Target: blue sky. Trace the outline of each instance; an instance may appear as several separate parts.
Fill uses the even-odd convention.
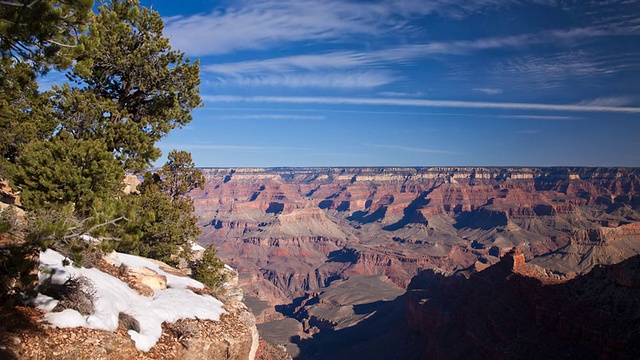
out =
[[[589,0],[561,1],[476,0],[380,0],[376,1],[294,0],[270,1],[254,0],[206,1],[143,0],[143,4],[159,11],[165,21],[165,35],[170,37],[172,46],[200,61],[204,107],[194,112],[194,121],[184,128],[175,131],[159,144],[165,154],[174,147],[192,152],[196,164],[203,167],[302,166],[561,166],[640,166],[640,0],[601,1]]]

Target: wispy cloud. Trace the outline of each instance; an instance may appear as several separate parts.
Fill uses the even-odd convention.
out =
[[[578,105],[593,106],[625,106],[634,103],[634,98],[626,96],[621,97],[606,97],[598,98],[590,100],[585,100],[578,103]]]
[[[426,94],[420,91],[416,92],[405,92],[387,91],[383,91],[385,92],[380,92],[379,95],[387,97],[398,97],[402,98],[407,97],[422,97]]]
[[[223,9],[219,8],[207,14],[166,18],[165,33],[171,37],[172,44],[190,54],[199,55],[221,54],[244,49],[263,49],[278,44],[305,41],[334,41],[360,35],[377,35],[394,30],[402,30],[405,25],[402,20],[417,14],[425,14],[433,11],[437,4],[422,4],[417,0],[397,1],[361,2],[339,1],[286,0],[278,1],[255,0],[241,2]]]
[[[228,75],[261,74],[265,72],[275,72],[282,73],[300,70],[319,70],[351,68],[372,63],[371,57],[363,53],[348,51],[338,51],[336,52],[321,54],[309,54],[272,58],[268,59],[206,65],[202,67],[204,71]]]
[[[417,65],[421,59],[446,55],[455,56],[467,56],[479,51],[508,48],[523,48],[534,45],[563,43],[569,49],[577,45],[579,41],[601,36],[613,35],[618,32],[610,29],[576,28],[572,29],[550,30],[526,34],[455,41],[445,41],[416,44],[409,44],[364,52],[350,51],[338,51],[314,54],[304,54],[255,60],[203,65],[203,72],[219,75],[211,82],[218,84],[245,86],[325,87],[364,88],[380,86],[398,81],[400,77],[396,73],[398,65]],[[506,84],[519,82],[541,89],[555,88],[565,85],[567,81],[591,81],[595,78],[620,72],[640,69],[640,54],[622,54],[597,57],[591,54],[576,50],[545,56],[522,56],[498,62],[490,72],[491,78],[502,77]],[[504,90],[494,87],[476,87],[475,91],[490,95],[499,95]],[[473,74],[479,72],[474,66]]]
[[[503,92],[503,90],[498,88],[473,88],[474,91],[482,93],[486,95],[495,95],[502,94]]]
[[[503,86],[513,89],[534,89],[545,90],[580,86],[584,86],[601,88],[613,75],[626,72],[635,73],[640,70],[640,54],[616,54],[598,55],[582,50],[540,56],[536,55],[520,56],[513,58],[499,61],[486,73],[479,72],[475,69],[471,71],[459,68],[456,78],[467,81],[473,74],[474,78],[485,77]]]
[[[575,52],[543,57],[537,56],[528,56],[511,59],[499,63],[494,70],[495,74],[509,78],[515,81],[524,81],[535,87],[545,89],[564,86],[569,79],[575,82],[580,79],[592,80],[595,77],[612,73],[612,70],[603,67],[585,54],[580,52]]]
[[[257,114],[253,115],[226,115],[215,118],[220,119],[255,120],[322,120],[326,118],[325,116],[301,115],[279,114]]]
[[[451,155],[456,155],[456,153],[451,151],[434,149],[422,148],[411,147],[399,145],[377,144],[372,144],[366,143],[363,145],[370,147],[389,149],[405,151],[411,152],[428,153],[442,154]]]
[[[400,78],[387,71],[354,71],[352,72],[307,73],[281,74],[258,76],[248,76],[219,78],[217,83],[226,85],[258,87],[263,86],[275,86],[295,88],[372,88],[391,83]],[[213,81],[212,85],[217,84]]]
[[[417,59],[434,55],[462,55],[475,51],[507,47],[524,46],[532,42],[539,42],[543,40],[535,40],[535,35],[522,35],[459,41],[436,42],[417,44],[410,44],[365,52],[345,51],[338,51],[320,54],[308,54],[257,60],[215,64],[203,66],[204,71],[233,76],[270,73],[286,73],[304,70],[310,71],[344,69],[384,64],[409,64]]]
[[[352,41],[354,36],[393,36],[420,31],[409,22],[414,18],[435,13],[447,17],[461,18],[482,9],[495,9],[525,2],[517,0],[460,0],[438,1],[412,0],[383,0],[370,2],[327,0],[323,1],[305,0],[283,0],[279,1],[257,0],[244,0],[224,8],[218,8],[208,13],[202,13],[189,16],[174,16],[165,18],[165,34],[171,37],[172,45],[192,55],[205,55],[222,54],[245,49],[263,49],[282,44],[305,41]]]
[[[369,105],[392,106],[438,107],[449,108],[477,108],[500,109],[527,110],[552,111],[575,112],[606,112],[629,113],[640,113],[640,107],[589,106],[583,105],[573,105],[526,103],[488,102],[456,101],[442,100],[403,99],[393,98],[362,98],[340,97],[299,97],[257,96],[251,97],[215,95],[205,95],[201,97],[207,102],[240,102],[263,103],[320,104],[349,105]]]
[[[513,119],[534,120],[574,120],[583,119],[583,117],[570,115],[541,115],[523,114],[501,115],[493,115],[473,113],[451,112],[436,112],[428,111],[423,112],[415,111],[385,111],[372,109],[366,110],[334,109],[305,108],[303,109],[296,109],[293,111],[301,112],[324,113],[347,113],[370,114],[408,115],[423,116],[431,116],[472,117],[495,118]],[[267,108],[245,107],[215,107],[210,108],[206,108],[200,111],[207,110],[218,111],[222,110],[245,111],[291,111],[294,109],[286,108]]]
[[[514,119],[537,120],[571,120],[580,119],[580,117],[572,116],[565,116],[543,115],[519,115],[498,115],[493,117],[501,118]]]

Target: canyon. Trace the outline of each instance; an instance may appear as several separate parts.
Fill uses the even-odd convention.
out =
[[[396,344],[405,343],[406,357],[423,353],[420,326],[403,320],[403,314],[420,307],[410,306],[419,279],[427,270],[449,275],[462,271],[482,273],[500,265],[500,259],[516,248],[524,262],[534,270],[527,275],[559,282],[579,280],[595,267],[615,264],[640,253],[640,168],[493,168],[437,167],[432,168],[276,168],[202,169],[206,179],[205,187],[191,192],[202,232],[200,244],[214,243],[222,259],[240,272],[240,283],[258,320],[261,334],[272,333],[272,341],[285,344],[293,355],[308,358],[348,357],[354,349],[377,349],[375,338],[396,336]],[[361,324],[380,331],[364,335]],[[331,355],[317,341],[332,344]],[[338,334],[348,334],[351,341],[342,343]]]

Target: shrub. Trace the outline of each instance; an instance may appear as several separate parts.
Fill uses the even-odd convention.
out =
[[[199,281],[213,290],[215,289],[219,289],[226,280],[225,275],[222,273],[225,263],[216,256],[218,250],[211,244],[209,244],[203,254],[202,258],[198,261],[194,262],[192,269],[193,278]]]
[[[150,172],[145,173],[144,180],[139,187],[139,194],[132,196],[132,205],[137,211],[130,217],[131,221],[126,226],[126,233],[132,235],[117,244],[118,251],[134,254],[159,260],[171,265],[178,265],[180,257],[187,257],[188,253],[182,251],[188,246],[190,241],[195,241],[200,233],[197,223],[197,217],[193,215],[195,209],[193,199],[187,196],[188,192],[198,187],[202,188],[205,180],[200,170],[196,169],[189,153],[174,150],[168,154],[168,161],[160,170],[154,173]]]
[[[128,330],[133,330],[137,332],[140,332],[140,326],[138,320],[137,320],[130,315],[122,312],[120,312],[118,316],[119,324],[121,326],[125,329]]]
[[[17,245],[10,245],[0,248],[0,304],[10,306],[17,304],[24,298],[35,294],[34,289],[37,284],[36,269],[38,261],[38,251],[37,247]]]
[[[44,283],[40,291],[46,295],[50,296],[60,301],[52,311],[57,312],[67,309],[72,309],[77,311],[83,315],[90,315],[93,311],[93,307],[96,295],[96,290],[92,281],[84,276],[75,278],[71,277],[62,284],[52,284],[50,276]]]
[[[10,206],[4,210],[0,210],[0,237],[14,238],[17,234],[21,232],[22,228],[15,209],[13,206]]]
[[[193,320],[185,319],[181,319],[177,321],[172,323],[165,323],[170,333],[174,335],[178,341],[191,337],[199,335],[199,330],[197,324],[194,323]]]

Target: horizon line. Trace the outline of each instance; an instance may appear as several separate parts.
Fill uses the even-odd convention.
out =
[[[476,168],[503,169],[524,169],[528,168],[539,169],[549,169],[554,168],[569,169],[573,168],[582,169],[597,169],[601,168],[612,169],[636,169],[640,170],[640,166],[615,166],[599,165],[595,166],[583,165],[531,165],[533,166],[523,165],[506,166],[498,165],[480,165],[476,166],[472,165],[430,165],[408,166],[396,166],[392,165],[374,166],[359,165],[357,166],[195,166],[199,169],[268,169],[272,170],[279,169],[335,169],[354,168],[358,169],[379,168],[387,169],[391,168],[408,169],[420,169],[443,168],[459,168],[463,169]]]

